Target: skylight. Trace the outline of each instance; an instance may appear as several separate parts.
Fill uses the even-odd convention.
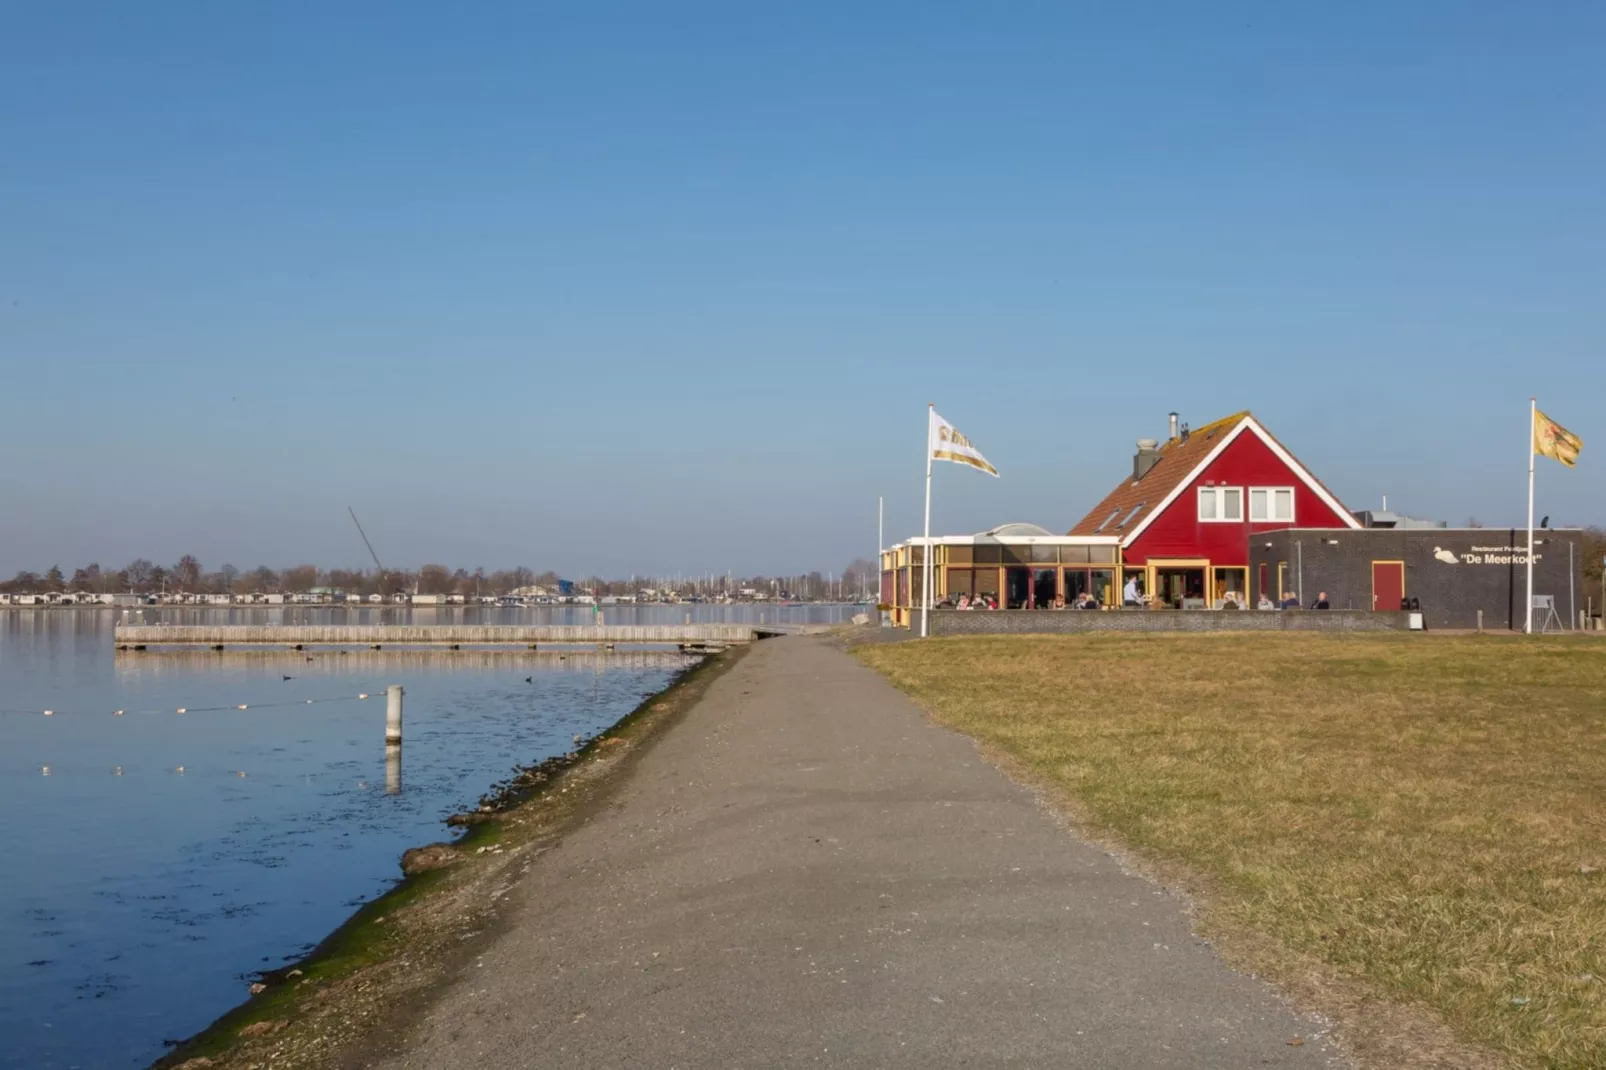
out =
[[[1095,534],[1111,524],[1119,514],[1119,509],[1114,509],[1095,529]]]
[[[1145,506],[1147,502],[1140,502],[1132,508],[1118,526],[1124,527],[1131,523],[1135,517]]]

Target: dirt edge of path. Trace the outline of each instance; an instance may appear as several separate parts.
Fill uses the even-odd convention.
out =
[[[532,863],[608,798],[648,748],[700,700],[711,684],[739,661],[748,648],[738,647],[709,657],[683,671],[666,687],[574,752],[524,769],[487,795],[479,808],[457,817],[469,826],[459,840],[417,847],[403,856],[408,873],[392,890],[363,906],[301,961],[264,975],[247,1000],[152,1064],[151,1070],[291,1070],[359,1066],[394,1045],[417,1014],[500,929],[499,905]]]

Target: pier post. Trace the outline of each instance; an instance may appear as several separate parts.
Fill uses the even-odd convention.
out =
[[[385,740],[387,747],[402,745],[403,708],[403,699],[404,691],[401,685],[390,685],[387,689],[387,706]]]
[[[1479,633],[1483,632],[1483,610],[1479,608],[1476,612],[1477,622],[1477,630]]]

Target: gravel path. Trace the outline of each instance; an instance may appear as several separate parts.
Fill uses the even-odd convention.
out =
[[[1257,982],[1227,969],[1194,935],[1180,903],[1064,830],[1023,790],[984,761],[969,740],[932,724],[907,698],[823,638],[789,637],[760,642],[647,752],[607,805],[535,863],[515,894],[506,932],[442,994],[392,1056],[372,1064],[388,1068],[902,1066],[1002,1065],[1105,1068],[1319,1067],[1345,1065],[1316,1031]]]

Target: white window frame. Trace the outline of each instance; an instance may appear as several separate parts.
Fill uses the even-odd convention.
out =
[[[1197,495],[1198,519],[1200,523],[1243,523],[1246,518],[1245,514],[1246,504],[1243,488],[1223,485],[1199,487]],[[1230,517],[1226,515],[1225,505],[1228,490],[1236,492],[1237,500],[1237,515]],[[1208,501],[1210,514],[1205,515]]]
[[[1291,486],[1278,486],[1274,487],[1254,487],[1249,490],[1249,516],[1252,523],[1287,523],[1291,524],[1295,522],[1295,488]],[[1255,502],[1256,496],[1262,497],[1265,507],[1265,515],[1256,517]],[[1286,515],[1277,515],[1277,504],[1285,500],[1287,506]]]

